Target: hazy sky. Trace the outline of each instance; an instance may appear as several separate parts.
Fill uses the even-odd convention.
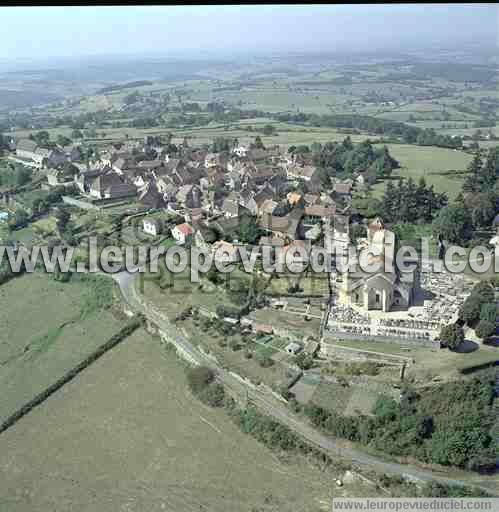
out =
[[[391,5],[347,5],[199,6],[59,7],[0,7],[0,59],[30,58],[106,54],[135,54],[154,53],[166,55],[183,51],[304,51],[390,48],[394,49],[430,45],[451,45],[459,41],[497,43],[499,17],[497,5],[491,4]]]

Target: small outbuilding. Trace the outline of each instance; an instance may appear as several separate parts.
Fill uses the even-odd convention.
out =
[[[299,353],[302,349],[302,346],[299,344],[294,342],[290,342],[285,348],[286,352],[287,352],[290,354],[295,355]]]
[[[160,221],[158,219],[152,218],[147,218],[143,219],[143,231],[148,234],[154,236],[156,236],[160,234],[162,230],[162,226]]]

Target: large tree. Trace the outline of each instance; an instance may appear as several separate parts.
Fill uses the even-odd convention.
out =
[[[496,326],[495,322],[491,322],[486,320],[481,320],[478,324],[476,329],[475,331],[478,337],[482,339],[486,339],[492,336],[493,336],[496,331]]]
[[[440,338],[443,346],[445,346],[451,350],[455,350],[464,340],[464,333],[463,329],[460,325],[456,324],[450,324],[442,327],[440,334]]]
[[[239,227],[239,233],[240,241],[244,243],[253,244],[256,239],[258,231],[255,217],[247,214],[241,216]]]
[[[433,229],[436,235],[441,235],[443,238],[451,243],[460,244],[464,244],[471,236],[471,223],[468,211],[461,205],[457,203],[453,203],[440,210],[433,223]]]
[[[494,320],[493,311],[489,305],[490,304],[495,306],[495,295],[494,290],[491,285],[485,282],[481,282],[474,287],[471,293],[467,298],[461,308],[460,314],[462,319],[469,325],[473,327],[480,320]]]
[[[499,150],[498,146],[493,148],[489,149],[485,164],[483,162],[479,153],[477,153],[468,168],[468,174],[462,188],[467,192],[486,192],[494,189],[497,179],[499,171]]]
[[[68,210],[64,208],[58,208],[55,216],[56,218],[56,222],[57,228],[60,234],[62,235],[69,223],[71,216]]]

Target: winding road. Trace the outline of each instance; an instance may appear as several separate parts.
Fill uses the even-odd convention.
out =
[[[168,338],[186,358],[198,364],[208,366],[216,372],[220,382],[241,396],[244,396],[262,411],[288,427],[307,441],[331,456],[347,460],[357,466],[368,466],[376,471],[391,475],[403,476],[410,480],[429,481],[435,481],[445,484],[461,486],[475,486],[497,496],[497,479],[489,482],[476,482],[479,476],[471,474],[465,475],[462,479],[449,477],[408,464],[402,464],[386,461],[353,448],[348,442],[326,436],[288,409],[286,405],[271,393],[263,391],[222,368],[211,358],[196,348],[153,304],[148,304],[143,297],[139,296],[135,286],[135,280],[136,274],[124,271],[113,275],[114,280],[118,283],[123,299],[133,312],[144,314],[147,319],[157,326],[164,336]]]

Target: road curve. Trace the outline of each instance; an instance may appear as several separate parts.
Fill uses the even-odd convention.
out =
[[[197,349],[185,336],[181,335],[176,327],[152,304],[146,304],[143,298],[139,297],[135,285],[135,274],[125,271],[113,275],[113,279],[118,283],[123,299],[132,311],[144,314],[146,318],[152,322],[190,358],[198,363],[212,368],[217,374],[220,381],[231,389],[246,397],[261,410],[285,425],[313,445],[333,456],[348,460],[357,465],[370,467],[380,472],[392,475],[401,476],[425,482],[436,481],[444,484],[460,486],[474,486],[496,496],[497,492],[494,482],[490,483],[491,487],[475,484],[472,479],[464,480],[442,476],[428,470],[419,468],[413,465],[388,462],[351,447],[348,443],[323,434],[288,409],[286,405],[270,394],[262,392],[253,386],[238,379],[229,372],[219,366],[210,358]]]

